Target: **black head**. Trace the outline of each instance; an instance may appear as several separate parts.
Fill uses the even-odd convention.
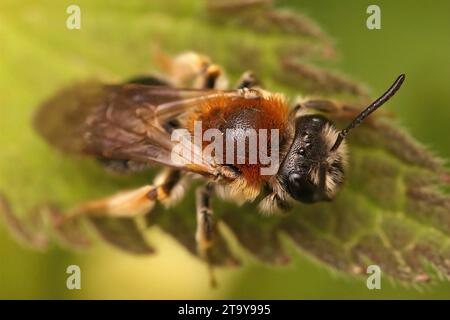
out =
[[[304,115],[295,119],[295,133],[293,141],[278,171],[278,179],[285,191],[293,198],[301,202],[310,203],[332,199],[342,182],[344,177],[344,163],[346,159],[345,142],[344,140],[350,131],[357,126],[369,115],[391,98],[401,86],[405,79],[405,75],[400,75],[387,91],[365,109],[344,129],[340,132],[336,131],[332,123],[324,117],[319,115]]]
[[[335,188],[342,182],[345,157],[344,147],[339,154],[331,159],[330,149],[334,142],[338,133],[330,121],[321,115],[305,115],[297,118],[295,125],[295,135],[291,146],[282,163],[278,172],[278,178],[283,187],[289,194],[293,198],[299,201],[307,203],[311,203],[319,201],[330,200]]]

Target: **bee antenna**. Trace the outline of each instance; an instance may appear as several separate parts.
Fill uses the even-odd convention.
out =
[[[356,117],[346,128],[339,132],[339,134],[333,146],[329,151],[336,151],[339,147],[348,134],[350,130],[356,127],[366,118],[373,112],[376,110],[389,100],[399,90],[405,79],[405,74],[401,74],[386,92],[373,102]]]

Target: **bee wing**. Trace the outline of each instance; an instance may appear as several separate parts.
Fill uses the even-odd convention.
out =
[[[187,111],[200,105],[204,101],[219,94],[234,95],[240,95],[238,91],[219,92],[211,90],[179,89],[168,87],[143,85],[139,84],[107,85],[95,82],[89,82],[76,85],[62,90],[43,104],[35,115],[34,121],[35,129],[54,146],[65,152],[72,153],[85,153],[103,158],[131,160],[146,163],[155,163],[205,174],[213,174],[212,166],[203,159],[200,151],[193,146],[194,156],[197,160],[193,166],[187,161],[173,161],[171,155],[174,145],[169,132],[163,128],[165,124],[181,115]]]

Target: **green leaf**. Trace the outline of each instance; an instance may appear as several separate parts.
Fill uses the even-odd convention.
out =
[[[67,83],[94,77],[117,81],[155,69],[151,62],[151,52],[160,49],[175,54],[181,51],[194,50],[208,55],[216,62],[222,65],[234,81],[247,69],[252,69],[261,77],[266,88],[294,97],[299,94],[318,95],[335,99],[360,107],[370,99],[366,88],[332,69],[330,62],[336,55],[332,40],[311,19],[291,10],[274,8],[269,1],[211,2],[207,5],[189,0],[165,1],[145,1],[133,0],[122,6],[121,2],[97,11],[91,1],[79,1],[84,17],[80,32],[64,30],[64,5],[47,1],[45,15],[32,0],[20,8],[12,1],[2,3],[0,36],[3,59],[0,71],[3,105],[18,108],[2,108],[0,120],[2,155],[0,162],[0,191],[9,201],[2,201],[2,212],[11,230],[23,241],[45,245],[40,229],[33,233],[28,217],[22,214],[18,220],[12,213],[25,212],[43,203],[52,202],[64,208],[70,208],[78,203],[148,182],[148,175],[132,178],[109,176],[92,160],[68,158],[49,148],[32,131],[30,123],[34,106]],[[214,263],[235,265],[248,258],[231,245],[236,240],[251,255],[267,263],[286,264],[292,257],[286,241],[301,249],[302,254],[313,258],[325,267],[351,274],[364,273],[368,264],[378,264],[384,272],[398,280],[410,283],[426,281],[434,275],[429,263],[442,275],[450,276],[450,198],[442,190],[446,174],[441,162],[406,134],[390,118],[379,116],[350,137],[350,166],[345,187],[334,202],[312,205],[298,205],[286,216],[261,216],[253,203],[240,206],[214,199],[214,206],[219,226],[220,236],[214,252]],[[195,255],[195,208],[191,192],[181,204],[169,210],[158,207],[148,215],[147,226],[158,225]],[[134,220],[94,219],[92,224],[107,242],[133,253],[152,253],[151,249]],[[77,225],[66,225],[56,233],[68,243],[89,244]],[[346,121],[336,115],[335,121],[341,126]],[[125,17],[129,24],[118,23]],[[47,34],[44,42],[38,37]],[[138,36],[134,30],[142,30]]]
[[[90,220],[98,232],[106,242],[118,247],[131,253],[138,254],[149,254],[154,252],[154,249],[148,244],[134,219],[126,218],[91,217]]]

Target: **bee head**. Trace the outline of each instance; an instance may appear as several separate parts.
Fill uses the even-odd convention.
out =
[[[342,184],[344,176],[344,165],[346,161],[346,147],[344,142],[335,152],[331,150],[339,134],[330,121],[321,115],[305,115],[297,118],[295,125],[295,135],[289,150],[284,159],[278,172],[278,178],[282,186],[291,197],[301,202],[310,203],[321,201],[331,200],[334,196],[339,186]]]
[[[342,131],[337,131],[332,123],[322,115],[302,115],[295,119],[295,134],[291,145],[279,169],[277,176],[282,187],[291,197],[299,201],[307,203],[330,200],[334,197],[344,178],[344,167],[346,160],[346,145],[344,140],[350,131],[357,126],[368,116],[392,97],[401,86],[406,76],[401,74],[384,94],[373,102],[365,109]]]

